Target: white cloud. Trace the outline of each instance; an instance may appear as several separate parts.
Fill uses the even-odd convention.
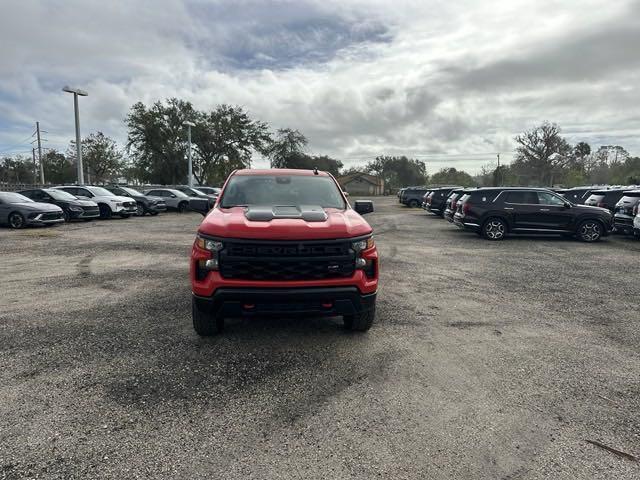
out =
[[[584,140],[596,143],[620,143],[633,153],[640,154],[640,120],[634,107],[640,103],[640,64],[635,47],[640,43],[640,7],[638,1],[528,1],[400,2],[259,0],[226,1],[51,2],[42,0],[16,2],[4,7],[0,27],[0,150],[29,148],[26,144],[12,146],[30,134],[36,119],[48,130],[49,146],[64,147],[73,135],[72,99],[59,90],[65,84],[78,84],[91,94],[81,100],[82,131],[101,130],[125,143],[126,132],[123,121],[131,104],[175,96],[187,99],[203,110],[219,103],[239,104],[275,128],[286,126],[301,129],[309,138],[312,151],[342,159],[347,165],[361,163],[379,154],[406,154],[426,159],[432,172],[445,165],[476,171],[499,151],[508,160],[514,135],[547,119],[560,124],[571,141]]]

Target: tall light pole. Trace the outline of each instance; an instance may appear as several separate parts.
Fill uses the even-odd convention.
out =
[[[73,88],[66,86],[61,90],[74,95],[75,124],[76,136],[77,162],[77,171],[78,179],[77,181],[78,185],[84,185],[84,181],[82,159],[81,145],[80,130],[79,115],[78,96],[88,96],[87,92],[77,88]]]
[[[182,123],[188,127],[188,185],[191,189],[193,186],[193,169],[192,156],[191,133],[191,127],[195,127],[195,124],[189,121],[186,121]]]

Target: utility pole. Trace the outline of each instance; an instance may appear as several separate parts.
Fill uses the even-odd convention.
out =
[[[72,88],[66,85],[62,90],[68,93],[72,93],[74,97],[75,130],[76,137],[77,173],[77,181],[78,185],[84,185],[84,180],[82,160],[81,140],[80,133],[79,107],[78,104],[78,96],[88,96],[87,92],[77,88]]]
[[[33,168],[33,183],[36,184],[37,180],[38,173],[38,169],[36,161],[35,148],[35,147],[32,148]]]
[[[497,181],[498,185],[496,186],[501,186],[501,180],[500,161],[500,153],[498,153],[497,156]]]
[[[188,127],[188,185],[191,189],[193,186],[193,170],[192,155],[191,132],[191,127],[195,126],[195,124],[189,121],[186,121],[182,123]]]
[[[37,120],[36,125],[37,138],[38,150],[38,157],[40,172],[40,183],[43,187],[45,182],[44,176],[44,172],[42,159],[42,155],[41,140],[39,123]]]

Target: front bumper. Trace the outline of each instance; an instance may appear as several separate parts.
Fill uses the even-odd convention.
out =
[[[147,210],[147,211],[154,212],[159,212],[157,213],[166,212],[167,210],[167,206],[164,202],[160,204],[152,204],[148,205]]]
[[[69,214],[69,218],[73,220],[78,219],[88,219],[99,218],[100,214],[99,208],[97,207],[91,209],[84,209],[80,211],[72,210],[68,210]]]
[[[62,212],[57,213],[45,212],[47,213],[42,213],[30,215],[25,220],[25,224],[29,226],[44,225],[50,225],[62,223],[65,221]]]
[[[218,316],[225,317],[284,315],[308,315],[331,316],[356,315],[374,308],[377,293],[361,294],[356,287],[330,287],[328,288],[218,288],[212,297],[193,296],[197,303],[199,308]]]

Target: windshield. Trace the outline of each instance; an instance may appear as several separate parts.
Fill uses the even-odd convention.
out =
[[[144,195],[140,192],[132,188],[128,187],[121,187],[119,188],[128,194],[129,195],[138,196],[142,196]]]
[[[0,200],[7,203],[13,203],[34,202],[27,197],[17,193],[9,192],[0,192]]]
[[[291,176],[275,175],[237,175],[232,177],[224,191],[221,203],[222,208],[229,208],[235,206],[264,205],[294,206],[307,205],[328,208],[345,209],[345,202],[334,181],[329,177],[295,175]]]
[[[101,187],[85,187],[95,195],[98,196],[115,196],[115,194]]]
[[[61,190],[56,190],[53,189],[49,190],[45,190],[45,192],[51,196],[53,198],[57,200],[77,200],[77,198],[73,195],[65,191]]]
[[[205,193],[195,188],[189,188],[189,190],[195,194],[195,195],[200,196],[208,196]]]

